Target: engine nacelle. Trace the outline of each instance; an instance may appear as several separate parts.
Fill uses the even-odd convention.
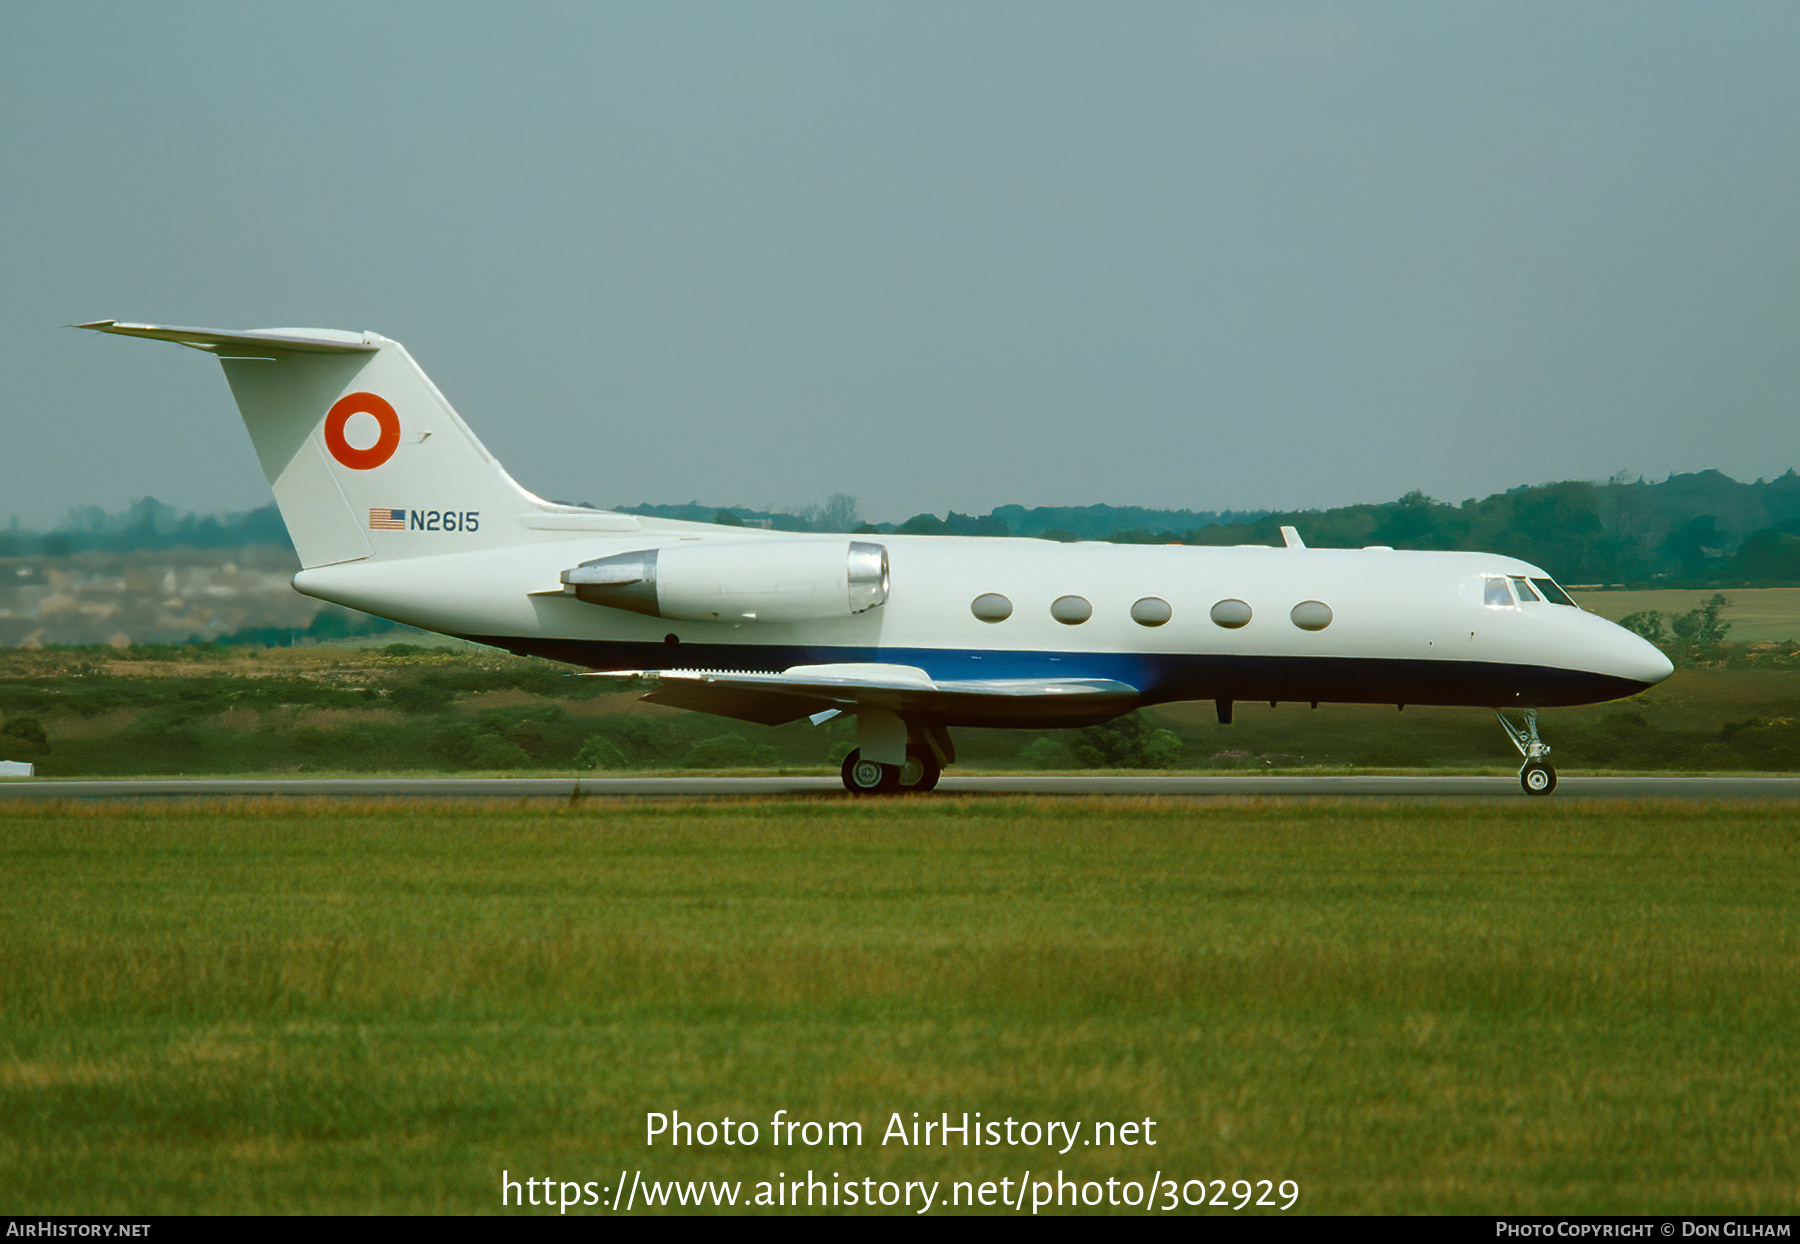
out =
[[[587,602],[675,620],[791,622],[849,617],[883,605],[889,593],[888,553],[884,545],[862,541],[764,540],[713,540],[617,554],[585,562],[561,573],[564,592]]]

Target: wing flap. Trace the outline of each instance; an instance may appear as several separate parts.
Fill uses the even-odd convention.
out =
[[[970,680],[933,680],[924,670],[898,664],[797,666],[775,674],[676,670],[645,674],[656,686],[643,700],[772,726],[833,709],[849,712],[866,709],[958,722],[1003,721],[1024,715],[1091,720],[1126,711],[1139,699],[1139,689],[1115,680],[1081,678]]]

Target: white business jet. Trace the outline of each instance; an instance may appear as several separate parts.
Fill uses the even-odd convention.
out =
[[[1672,663],[1644,639],[1579,608],[1542,568],[1496,554],[1310,549],[1287,527],[1284,547],[1149,547],[1020,539],[775,533],[606,512],[547,502],[517,485],[398,342],[370,333],[315,329],[224,331],[97,321],[81,328],[180,343],[218,356],[303,567],[292,582],[299,592],[386,618],[513,651],[653,681],[645,700],[768,725],[853,714],[861,744],[843,763],[844,786],[859,794],[930,790],[955,755],[950,727],[1069,727],[1096,724],[1149,704],[1210,698],[1228,723],[1234,701],[1347,702],[1492,707],[1525,760],[1519,776],[1527,793],[1548,794],[1557,782],[1537,729],[1537,708],[1620,699],[1666,679]]]

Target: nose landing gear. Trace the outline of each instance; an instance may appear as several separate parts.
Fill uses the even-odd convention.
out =
[[[1539,737],[1536,708],[1522,709],[1524,724],[1520,726],[1510,719],[1504,711],[1496,709],[1495,715],[1525,760],[1519,772],[1520,781],[1525,793],[1533,795],[1548,795],[1556,789],[1557,777],[1554,767],[1545,759],[1552,749]]]

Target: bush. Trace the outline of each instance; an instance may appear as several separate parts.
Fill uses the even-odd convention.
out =
[[[576,755],[574,763],[577,768],[589,770],[619,770],[631,767],[624,753],[613,743],[602,735],[596,734],[587,739]]]
[[[692,748],[683,762],[686,768],[721,768],[768,767],[778,764],[779,757],[774,748],[766,745],[754,746],[740,735],[730,734],[703,740]]]
[[[532,764],[532,758],[514,742],[490,735],[479,735],[467,764],[470,769],[511,769],[527,767]]]
[[[1676,638],[1687,642],[1701,644],[1714,644],[1720,642],[1731,628],[1731,623],[1722,621],[1719,615],[1731,603],[1723,594],[1715,594],[1702,606],[1685,614],[1672,618],[1672,629]]]
[[[440,688],[416,682],[406,682],[389,688],[386,703],[399,711],[411,714],[425,714],[438,712],[447,707],[453,700],[452,694]]]
[[[1036,769],[1051,769],[1068,767],[1070,763],[1069,749],[1061,742],[1047,737],[1040,737],[1033,740],[1021,750],[1019,758],[1023,765]]]
[[[549,746],[549,741],[546,737],[543,728],[539,723],[531,721],[520,721],[505,730],[502,736],[533,759],[543,756]]]
[[[48,733],[39,718],[32,716],[20,716],[6,721],[4,725],[0,725],[0,735],[9,740],[17,740],[38,748],[48,749],[49,745]]]
[[[1183,745],[1179,736],[1170,731],[1152,727],[1137,712],[1127,716],[1079,731],[1068,746],[1080,765],[1090,768],[1172,768],[1180,763]]]
[[[350,731],[300,727],[293,732],[293,741],[295,749],[304,755],[314,759],[340,759],[354,753],[358,741]]]
[[[635,715],[620,715],[604,719],[596,733],[610,742],[624,754],[630,767],[648,767],[667,762],[679,752],[675,730],[670,721]]]
[[[1791,769],[1795,755],[1800,755],[1800,723],[1788,718],[1759,716],[1747,720],[1730,722],[1721,728],[1720,736],[1745,763],[1753,767],[1780,770]]]
[[[455,722],[446,725],[434,732],[431,741],[431,751],[437,757],[455,766],[467,766],[473,756],[479,736],[475,728],[466,722]]]
[[[165,707],[147,713],[117,736],[120,750],[139,757],[167,762],[193,763],[205,746],[194,711],[178,707]]]

